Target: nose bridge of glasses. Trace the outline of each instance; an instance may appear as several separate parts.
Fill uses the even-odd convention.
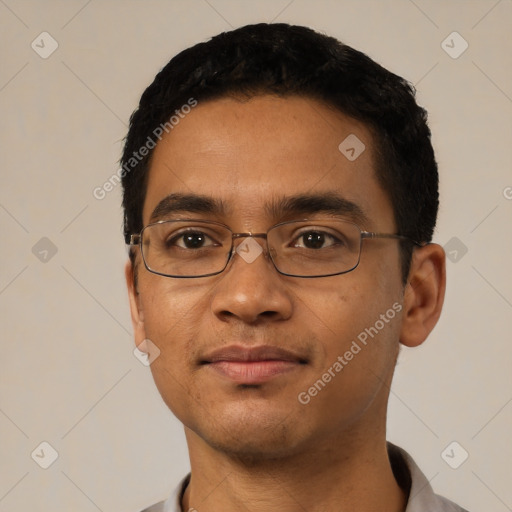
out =
[[[259,233],[243,232],[241,233],[232,233],[232,237],[233,239],[244,238],[261,238],[266,239],[268,234],[264,233]]]
[[[260,233],[242,232],[240,233],[232,233],[231,238],[232,236],[232,241],[231,256],[233,256],[235,252],[239,252],[239,247],[243,244],[246,239],[258,239],[256,238],[262,239],[266,241],[268,237],[266,233]],[[262,250],[265,254],[265,248],[263,243]],[[240,240],[240,242],[236,241]],[[262,244],[258,244],[261,246]]]
[[[267,234],[265,233],[258,233],[245,232],[241,233],[232,233],[232,239],[234,244],[235,240],[247,238],[261,238],[266,240],[267,238]]]

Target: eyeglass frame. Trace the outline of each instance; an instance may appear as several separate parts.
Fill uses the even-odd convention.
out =
[[[269,231],[286,224],[317,221],[317,219],[301,219],[285,221],[276,224],[270,227],[266,233],[261,233],[241,232],[237,233],[233,232],[229,226],[220,222],[200,219],[186,218],[182,219],[165,219],[148,224],[138,233],[129,235],[128,247],[133,247],[138,246],[140,249],[145,268],[150,272],[156,275],[178,279],[191,279],[216,276],[225,271],[236,252],[234,240],[241,238],[262,238],[267,240]],[[149,267],[144,256],[144,251],[142,247],[143,233],[146,228],[156,225],[172,222],[200,222],[206,224],[212,224],[226,228],[231,234],[231,245],[225,265],[221,270],[213,273],[197,275],[198,276],[181,276],[166,274],[154,270]],[[282,275],[290,277],[303,278],[313,278],[330,277],[350,273],[358,267],[361,259],[362,245],[363,240],[368,239],[394,239],[408,242],[420,247],[424,245],[405,235],[374,232],[362,230],[359,225],[351,221],[347,220],[338,219],[339,221],[353,225],[358,228],[360,234],[359,253],[357,263],[350,270],[323,275],[304,276],[286,273],[278,269],[267,244],[266,254],[277,272]]]

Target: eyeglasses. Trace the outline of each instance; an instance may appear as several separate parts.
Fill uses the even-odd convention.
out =
[[[235,240],[243,238],[259,238],[266,239],[267,245],[266,253],[279,273],[288,276],[304,278],[326,277],[347,273],[355,269],[359,263],[363,240],[380,238],[395,239],[421,245],[406,236],[363,231],[352,222],[328,218],[327,219],[301,220],[283,222],[273,226],[265,233],[235,233],[226,225],[212,221],[190,219],[166,220],[156,222],[145,226],[139,234],[131,234],[129,245],[140,247],[144,263],[148,271],[163,276],[175,278],[195,278],[213,276],[219,274],[225,270],[236,251],[247,261],[253,261],[263,250],[258,242],[251,243],[247,241],[237,245],[235,250]]]

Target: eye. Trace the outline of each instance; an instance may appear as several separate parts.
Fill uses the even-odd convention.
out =
[[[292,245],[294,247],[299,247],[309,249],[320,249],[342,244],[341,240],[332,234],[320,230],[310,229],[301,233],[293,240]]]
[[[182,232],[167,239],[166,245],[169,249],[175,246],[185,249],[200,249],[206,247],[213,247],[218,245],[208,235],[201,231],[195,230],[189,230],[191,231]]]

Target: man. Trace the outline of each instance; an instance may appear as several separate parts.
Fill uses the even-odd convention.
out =
[[[462,511],[460,507],[434,494],[424,475],[404,451],[386,442],[386,408],[400,343],[411,348],[424,342],[440,316],[445,288],[445,257],[441,246],[431,243],[438,207],[438,175],[424,109],[417,106],[411,86],[358,51],[306,28],[279,24],[259,24],[225,33],[176,55],[145,91],[132,117],[122,159],[126,242],[132,246],[126,273],[136,345],[148,353],[154,380],[166,404],[184,425],[192,469],[170,498],[145,511],[298,511],[419,512]]]

